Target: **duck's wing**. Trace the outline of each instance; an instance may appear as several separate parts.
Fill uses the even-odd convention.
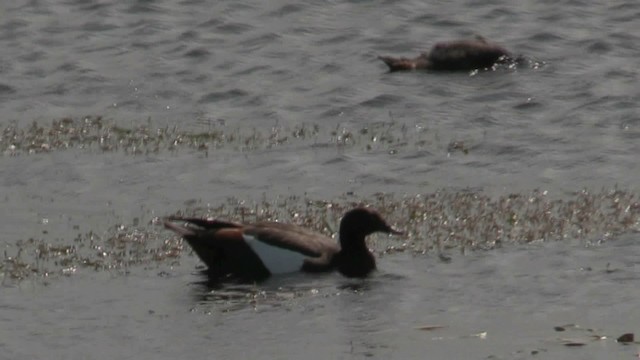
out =
[[[245,234],[253,236],[257,239],[270,245],[279,247],[298,252],[310,257],[320,257],[326,254],[333,254],[339,251],[339,247],[337,242],[325,236],[296,225],[277,223],[260,223],[251,225],[245,227]]]

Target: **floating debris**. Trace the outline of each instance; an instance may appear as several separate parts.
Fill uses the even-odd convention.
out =
[[[587,343],[580,340],[568,339],[561,339],[561,342],[562,340],[564,346],[571,347],[581,347],[587,345]]]
[[[562,332],[569,330],[583,330],[579,325],[575,324],[564,324],[566,325],[555,326],[554,329],[555,331]],[[589,331],[591,330],[586,330]]]
[[[415,328],[418,330],[426,331],[430,331],[437,330],[445,328],[445,326],[439,325],[424,325],[426,326],[422,326]]]
[[[448,145],[447,150],[449,155],[455,152],[461,152],[466,155],[469,153],[469,148],[465,146],[464,142],[462,141],[451,141]]]
[[[79,234],[74,238],[69,240],[69,244],[56,244],[44,239],[17,240],[13,246],[18,249],[16,255],[11,257],[5,249],[4,262],[0,263],[0,271],[4,272],[3,283],[16,282],[35,276],[46,278],[58,275],[72,276],[82,269],[90,269],[96,271],[109,271],[118,270],[125,271],[131,266],[177,261],[182,252],[182,243],[180,239],[161,237],[160,231],[145,231],[139,228],[117,225],[102,237],[91,231],[84,234]]]
[[[566,325],[554,326],[553,328],[555,331],[560,332],[570,331],[575,332],[590,333],[587,335],[585,335],[580,338],[564,338],[556,339],[563,345],[569,347],[580,347],[588,345],[590,342],[601,341],[608,339],[606,335],[602,335],[596,334],[601,331],[591,328],[584,328],[577,324],[564,324]]]
[[[184,149],[200,152],[207,156],[212,151],[225,148],[243,152],[256,151],[292,144],[309,144],[310,139],[315,147],[335,147],[339,149],[349,147],[356,147],[366,151],[383,150],[393,154],[410,145],[422,148],[427,144],[432,144],[436,147],[442,147],[436,137],[418,125],[414,131],[409,131],[406,126],[393,121],[368,124],[364,127],[352,129],[341,125],[323,128],[315,124],[298,124],[291,126],[275,126],[268,129],[250,129],[229,126],[223,121],[209,121],[201,125],[204,131],[189,131],[176,127],[154,127],[148,118],[147,125],[128,128],[100,116],[87,116],[83,118],[64,118],[46,123],[34,122],[29,126],[6,125],[0,133],[0,153],[6,156],[20,156],[73,149],[89,152],[123,152],[130,155],[157,154],[161,152],[172,152]]]
[[[640,228],[640,207],[636,194],[617,189],[596,192],[582,190],[563,198],[550,198],[545,191],[535,190],[529,193],[509,194],[496,197],[473,191],[443,191],[398,197],[394,195],[381,193],[365,198],[350,193],[336,200],[320,200],[296,195],[251,201],[232,198],[215,205],[204,205],[202,200],[189,201],[185,208],[174,214],[179,216],[220,218],[242,222],[265,221],[280,221],[296,224],[335,237],[340,219],[344,212],[356,206],[373,206],[395,227],[403,230],[406,236],[395,238],[374,235],[367,244],[380,255],[404,251],[417,255],[436,254],[444,263],[452,260],[447,254],[451,249],[470,250],[488,250],[511,244],[551,241],[581,240],[588,244],[597,244],[627,232],[638,232]],[[115,225],[99,235],[92,231],[77,234],[74,238],[52,240],[47,233],[38,239],[18,240],[5,248],[5,259],[0,264],[0,272],[5,274],[3,281],[16,281],[35,276],[49,277],[53,275],[71,276],[86,269],[127,271],[132,266],[178,262],[185,250],[190,254],[190,247],[184,247],[181,239],[164,231],[159,218],[144,220],[138,216],[128,224]],[[576,325],[562,325],[553,329],[560,331]]]
[[[485,340],[486,339],[488,334],[487,331],[483,331],[485,332],[475,333],[477,334],[471,334],[470,337],[473,337]]]

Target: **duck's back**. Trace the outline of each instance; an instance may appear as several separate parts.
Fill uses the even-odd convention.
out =
[[[489,43],[484,40],[458,40],[460,41],[443,42],[435,44],[429,53],[421,56],[427,58],[431,70],[455,71],[466,70],[482,69],[491,67],[497,62],[510,56],[508,52],[503,48],[495,44]]]

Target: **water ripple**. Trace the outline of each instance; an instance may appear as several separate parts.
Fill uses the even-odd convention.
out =
[[[248,96],[250,94],[244,90],[238,89],[232,89],[232,90],[217,92],[211,92],[207,94],[200,98],[199,103],[213,103],[228,100],[235,99]]]

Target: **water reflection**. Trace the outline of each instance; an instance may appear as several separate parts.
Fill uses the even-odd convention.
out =
[[[228,312],[248,309],[258,311],[291,306],[295,306],[301,299],[318,296],[328,297],[336,294],[336,291],[329,286],[331,282],[330,274],[293,274],[285,276],[277,276],[260,283],[245,283],[233,278],[210,278],[205,270],[199,274],[202,280],[192,283],[191,292],[196,307],[205,311]]]

